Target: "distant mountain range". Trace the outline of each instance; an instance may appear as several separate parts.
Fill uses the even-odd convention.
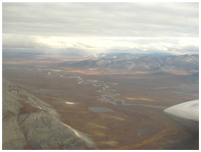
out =
[[[138,56],[126,53],[124,54],[101,54],[94,56],[96,57],[91,56],[91,58],[83,61],[77,62],[63,62],[58,65],[62,67],[67,67],[79,69],[84,69],[86,70],[92,68],[103,70],[107,70],[113,72],[136,72],[138,71],[152,73],[170,73],[180,75],[185,75],[195,73],[199,71],[199,56],[197,55],[181,55],[177,56],[169,55],[160,55],[162,54],[156,55]]]
[[[137,57],[148,56],[166,56],[171,55],[173,54],[165,53],[155,53],[157,52],[153,53],[132,53],[116,52],[112,52],[108,53],[105,53],[93,54],[89,56],[85,56],[85,57],[98,58],[105,57],[110,58],[125,57],[133,56]]]

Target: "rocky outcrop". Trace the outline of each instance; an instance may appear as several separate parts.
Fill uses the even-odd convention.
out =
[[[194,73],[199,71],[199,56],[189,55],[169,56],[147,56],[137,57],[133,55],[129,55],[131,56],[127,56],[111,57],[112,58],[105,57],[101,57],[94,60],[90,59],[82,61],[76,62],[63,62],[58,65],[61,67],[67,67],[81,69],[85,69],[94,68],[106,70],[114,72],[134,72],[139,71],[143,72],[156,73],[162,72],[180,75],[189,74]]]
[[[67,125],[60,121],[59,115],[53,108],[53,107],[18,87],[3,78],[3,140],[3,149],[16,149],[14,150],[21,149],[96,149],[96,146],[92,139],[87,135]]]

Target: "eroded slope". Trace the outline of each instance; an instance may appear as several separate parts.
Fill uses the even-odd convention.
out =
[[[92,149],[96,148],[96,146],[92,139],[87,135],[74,129],[60,121],[58,113],[48,104],[39,99],[4,79],[3,80],[3,126],[3,149]]]

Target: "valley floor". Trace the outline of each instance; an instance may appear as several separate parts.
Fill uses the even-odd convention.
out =
[[[3,77],[14,83],[53,107],[60,115],[62,122],[84,133],[91,135],[99,149],[199,149],[199,144],[198,139],[195,139],[178,128],[167,118],[163,112],[165,108],[187,101],[194,100],[199,98],[198,89],[198,84],[186,81],[182,76],[170,75],[132,74],[125,74],[89,75],[77,72],[71,72],[60,69],[56,69],[47,64],[40,64],[33,66],[16,65],[8,64],[4,64],[3,69]]]

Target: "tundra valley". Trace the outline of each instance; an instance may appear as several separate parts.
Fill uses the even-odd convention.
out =
[[[3,148],[8,149],[113,149],[117,150],[134,149],[199,149],[199,142],[197,137],[193,137],[185,132],[174,124],[164,113],[164,109],[183,102],[199,99],[199,55],[162,55],[158,54],[146,55],[101,53],[94,56],[68,56],[48,55],[43,53],[13,52],[3,52],[3,130]],[[14,100],[17,102],[10,102]]]

